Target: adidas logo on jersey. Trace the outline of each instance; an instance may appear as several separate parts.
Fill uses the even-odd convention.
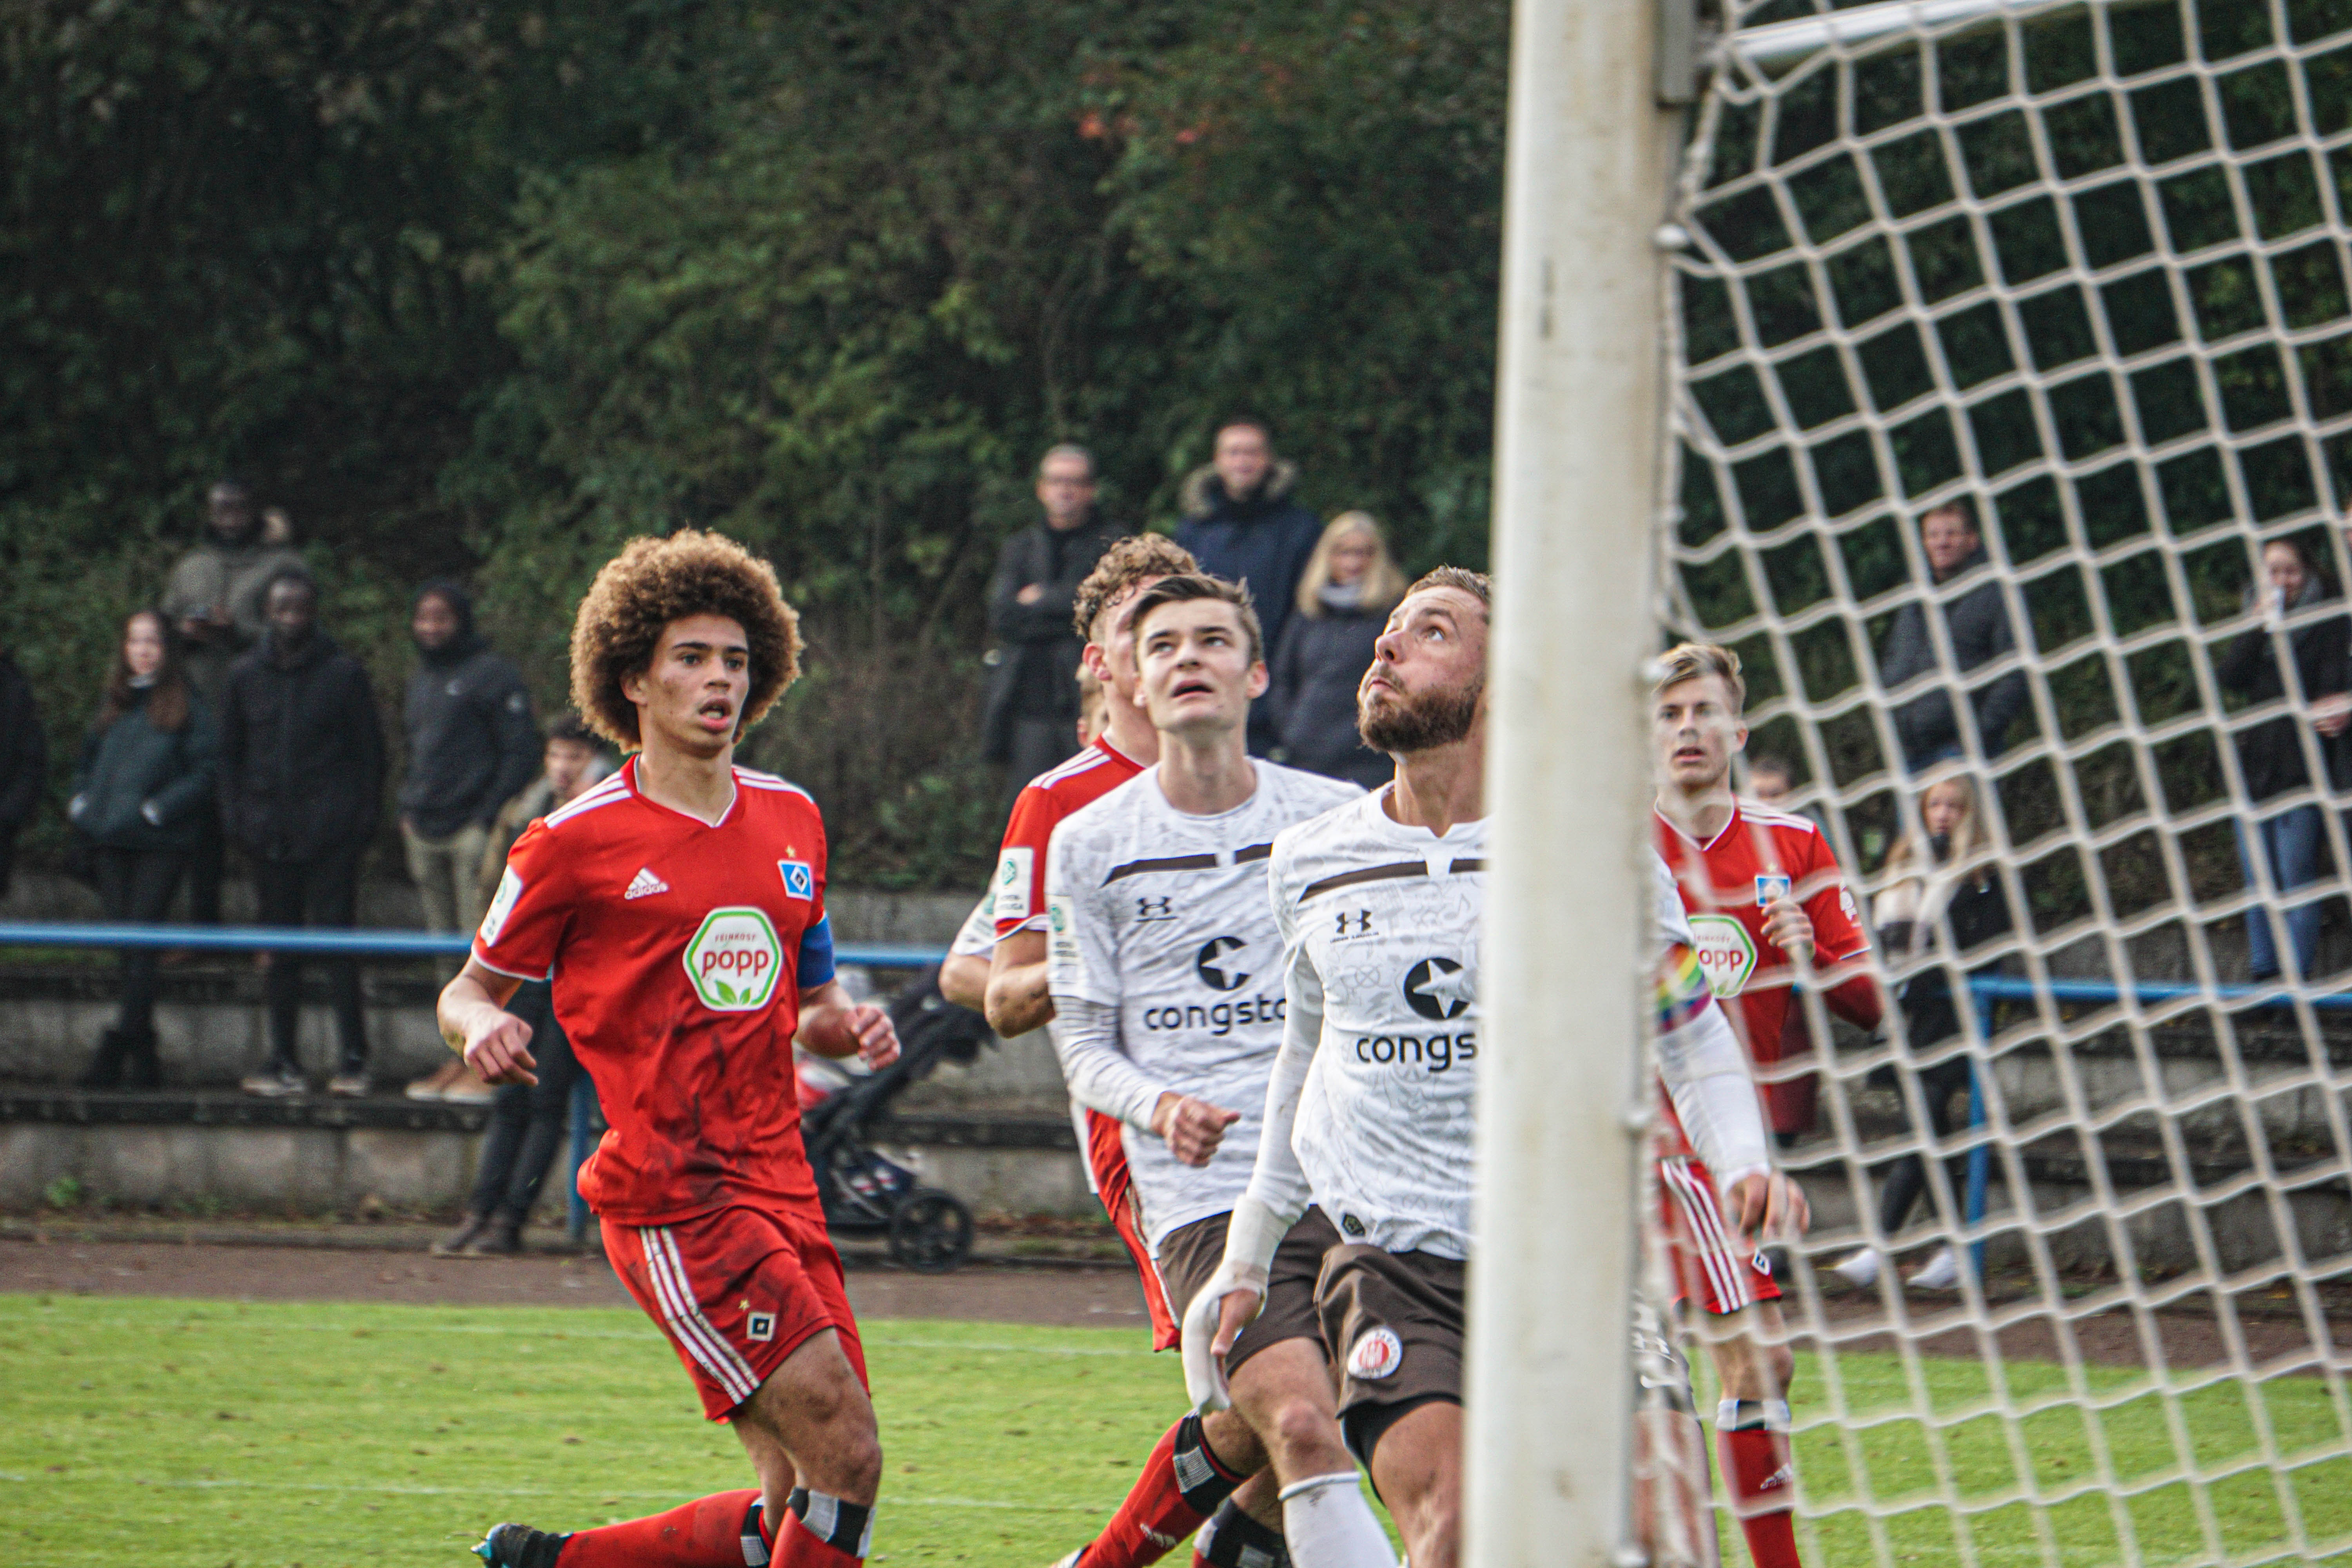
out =
[[[625,891],[625,900],[631,900],[670,891],[668,885],[648,869],[641,867]]]

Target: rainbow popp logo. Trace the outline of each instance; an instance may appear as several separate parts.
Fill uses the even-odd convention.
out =
[[[767,915],[757,908],[741,907],[710,910],[685,951],[684,963],[690,981],[704,1005],[717,1011],[750,1012],[764,1007],[772,999],[783,967],[781,942]]]

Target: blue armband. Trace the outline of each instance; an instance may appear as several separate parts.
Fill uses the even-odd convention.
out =
[[[835,945],[828,915],[804,931],[801,942],[796,970],[796,984],[803,991],[823,985],[835,977]]]

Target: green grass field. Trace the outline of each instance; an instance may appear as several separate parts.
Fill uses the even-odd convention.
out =
[[[0,1295],[0,1563],[16,1568],[134,1563],[149,1568],[470,1565],[463,1552],[485,1525],[507,1517],[564,1529],[652,1511],[698,1494],[748,1484],[733,1436],[699,1419],[679,1367],[653,1329],[629,1310],[436,1308]],[[1135,1331],[878,1320],[866,1326],[888,1465],[874,1560],[902,1563],[961,1562],[1041,1568],[1086,1537],[1113,1505],[1183,1397],[1175,1358],[1144,1354]],[[1937,1472],[1919,1426],[1903,1422],[1805,1436],[1800,1460],[1814,1504],[1926,1493]],[[2225,1546],[2249,1561],[2282,1537],[2277,1495],[2265,1476],[2213,1489]],[[1948,1430],[1946,1447],[1960,1492],[1990,1501],[2015,1476],[2000,1423],[1979,1419]],[[2301,1378],[2271,1384],[2263,1403],[2284,1449],[2342,1443],[2323,1384]],[[2203,1535],[2184,1488],[2153,1490],[2128,1507],[2147,1562],[2195,1556]],[[2148,1478],[2170,1462],[2163,1411],[2144,1400],[2107,1414],[2102,1427],[2120,1474]],[[2079,1415],[2055,1412],[2027,1423],[2025,1455],[2046,1486],[2086,1475],[2090,1444]],[[2192,1397],[2183,1417],[2204,1464],[2246,1449],[2252,1430],[2243,1396],[2225,1388]],[[2294,1489],[2313,1533],[2352,1531],[2352,1462],[2330,1460],[2301,1471]],[[1888,1558],[1929,1564],[1959,1561],[1948,1512],[1923,1505],[1885,1522]],[[2053,1509],[2047,1522],[2068,1564],[2115,1561],[2116,1532],[2103,1500]],[[2034,1562],[2042,1551],[2025,1509],[1976,1514],[1973,1542],[1984,1562]],[[1849,1357],[1840,1363],[1851,1408],[1888,1407],[1905,1395],[1892,1359]],[[1867,1563],[1877,1550],[1854,1513],[1822,1517],[1816,1564]],[[1962,1412],[1985,1392],[1974,1367],[1937,1363],[1928,1388],[1938,1411]],[[2012,1367],[2012,1387],[2025,1395],[2057,1385],[2055,1368]],[[1801,1372],[1800,1420],[1822,1385],[1811,1366]]]

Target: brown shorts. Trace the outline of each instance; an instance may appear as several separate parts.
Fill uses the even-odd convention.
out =
[[[1330,1347],[1339,1377],[1339,1411],[1349,1447],[1369,1467],[1373,1449],[1387,1429],[1412,1409],[1432,1402],[1461,1403],[1466,1266],[1463,1261],[1422,1252],[1395,1254],[1367,1245],[1346,1243],[1328,1251],[1315,1296],[1325,1344]]]
[[[1323,1347],[1315,1296],[1326,1252],[1340,1244],[1341,1237],[1318,1208],[1309,1208],[1284,1237],[1271,1265],[1266,1300],[1260,1314],[1240,1334],[1225,1362],[1228,1377],[1256,1352],[1289,1339],[1307,1339]],[[1224,1259],[1230,1215],[1221,1213],[1177,1228],[1161,1238],[1154,1259],[1170,1303],[1179,1320]]]

